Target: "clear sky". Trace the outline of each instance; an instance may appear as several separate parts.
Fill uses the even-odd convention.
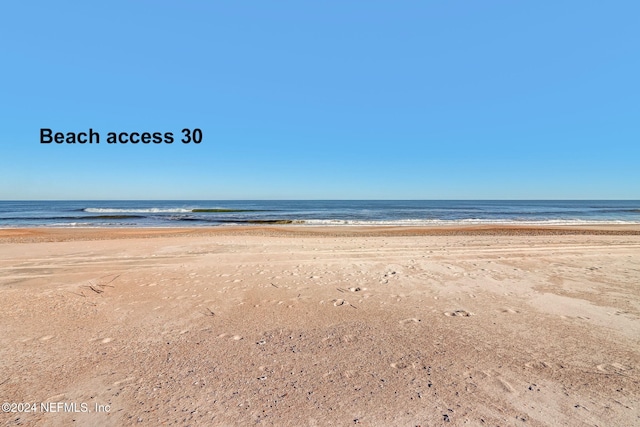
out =
[[[5,1],[0,6],[0,199],[640,199],[640,1],[625,1],[372,1],[136,1]],[[50,128],[56,132],[82,132],[92,128],[101,134],[100,145],[40,144],[40,128]],[[106,144],[107,132],[174,132],[174,144]],[[201,128],[204,140],[198,145],[180,143],[182,128]]]

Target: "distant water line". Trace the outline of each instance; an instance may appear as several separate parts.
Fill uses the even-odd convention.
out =
[[[640,224],[640,201],[530,201],[414,200],[402,201],[377,200],[257,201],[193,201],[0,201],[0,227],[180,227],[270,224],[290,225],[303,224],[313,226],[370,226],[374,225],[397,226],[481,225],[579,225]]]

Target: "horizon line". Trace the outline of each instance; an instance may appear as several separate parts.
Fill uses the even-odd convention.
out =
[[[531,199],[523,198],[512,199],[506,198],[502,199],[490,198],[483,198],[473,199],[469,198],[453,199],[436,198],[432,199],[423,198],[419,199],[352,199],[348,198],[332,199],[244,199],[137,199],[133,198],[131,199],[0,199],[0,202],[121,202],[134,201],[157,202],[233,202],[256,201],[353,201],[546,201],[636,201],[640,202],[640,199],[614,199],[596,198],[592,199],[574,198],[552,198],[548,199],[540,198]]]

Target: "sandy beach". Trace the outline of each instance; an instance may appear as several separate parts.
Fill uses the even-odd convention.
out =
[[[477,227],[453,228],[272,226],[163,229],[0,229],[0,401],[16,404],[0,417],[3,425],[267,425],[288,426],[307,425],[430,426],[434,425],[525,426],[631,426],[640,424],[640,227]]]

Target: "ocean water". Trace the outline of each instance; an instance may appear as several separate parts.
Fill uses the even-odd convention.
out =
[[[180,227],[261,224],[351,225],[394,225],[398,226],[480,224],[584,225],[589,224],[640,224],[640,201],[481,201],[459,200],[390,201],[386,200],[358,201],[248,201],[0,201],[0,227]]]

